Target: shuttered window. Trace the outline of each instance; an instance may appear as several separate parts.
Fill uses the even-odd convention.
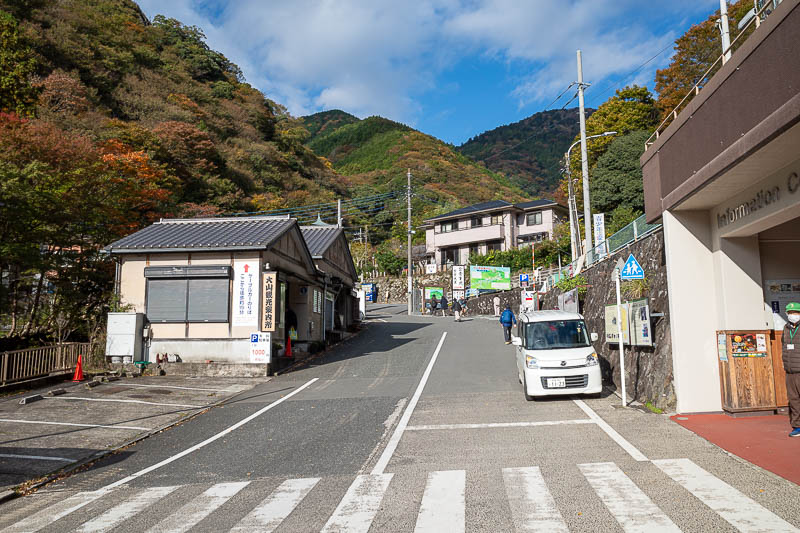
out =
[[[229,321],[230,295],[230,267],[149,267],[144,270],[147,281],[147,317],[152,322],[225,322]]]
[[[186,317],[187,297],[187,279],[147,279],[147,317],[152,322],[162,322],[185,321]]]

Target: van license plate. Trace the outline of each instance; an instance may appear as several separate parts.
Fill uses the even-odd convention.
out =
[[[565,378],[548,378],[547,380],[547,384],[548,388],[565,388],[566,386]]]

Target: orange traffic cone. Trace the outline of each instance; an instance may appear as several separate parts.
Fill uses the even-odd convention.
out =
[[[287,344],[285,352],[285,357],[292,357],[291,337],[287,337]]]
[[[79,354],[76,368],[72,382],[79,382],[84,380],[84,378],[82,368],[82,355]]]

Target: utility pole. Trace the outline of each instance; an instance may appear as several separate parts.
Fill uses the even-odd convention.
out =
[[[341,199],[338,199],[337,202],[337,224],[338,228],[342,228],[342,213],[341,206],[342,208]]]
[[[591,246],[591,213],[589,189],[588,160],[586,141],[586,132],[584,102],[584,90],[588,85],[583,82],[581,50],[577,50],[577,57],[578,87],[579,104],[580,126],[581,156],[584,205],[585,245],[584,249],[587,253]]]
[[[407,172],[407,208],[408,212],[407,217],[407,257],[408,279],[407,297],[408,303],[407,309],[409,317],[412,313],[413,282],[412,261],[412,238],[411,215],[412,210],[411,203],[411,173],[409,168]]]
[[[719,22],[721,35],[723,54],[723,65],[731,58],[730,43],[729,21],[727,7],[727,0],[720,0],[720,18]]]

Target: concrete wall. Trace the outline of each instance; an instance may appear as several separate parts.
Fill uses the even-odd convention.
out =
[[[649,285],[650,309],[652,313],[664,313],[665,317],[653,317],[652,322],[655,347],[637,347],[625,346],[626,381],[627,395],[631,398],[644,403],[648,401],[661,409],[672,410],[676,409],[676,393],[673,381],[673,366],[672,359],[673,341],[670,328],[670,321],[674,316],[670,311],[667,284],[667,273],[664,254],[664,234],[659,231],[617,252],[610,258],[595,265],[581,273],[587,280],[587,292],[581,300],[581,312],[585,318],[590,332],[596,332],[601,338],[594,344],[600,359],[604,382],[613,385],[617,390],[621,390],[618,344],[604,343],[605,325],[605,305],[616,303],[615,284],[611,275],[618,257],[625,259],[632,253],[644,268]],[[557,306],[559,290],[555,289],[547,293],[542,300],[542,309],[552,309]],[[719,397],[718,387],[712,390]]]

